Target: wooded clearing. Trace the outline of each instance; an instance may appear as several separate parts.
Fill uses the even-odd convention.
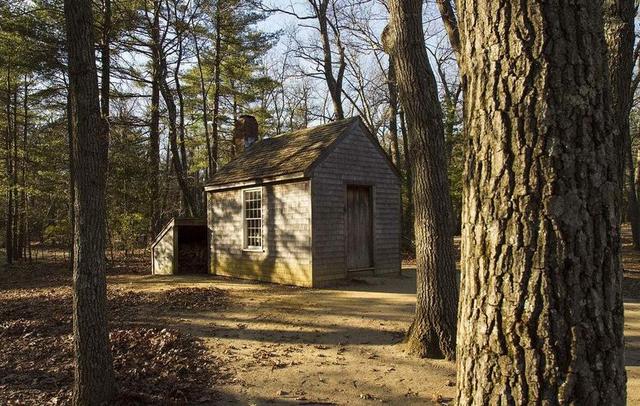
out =
[[[123,388],[119,401],[123,404],[133,401],[153,402],[158,400],[207,404],[218,402],[224,404],[348,404],[450,404],[455,392],[455,366],[453,362],[421,359],[407,355],[401,342],[413,314],[415,301],[415,272],[410,264],[406,265],[402,277],[362,278],[330,290],[313,290],[245,282],[229,279],[192,276],[153,278],[146,275],[146,262],[141,258],[137,261],[118,262],[108,273],[110,313],[114,317],[112,339],[116,365],[116,376]],[[23,272],[19,280],[3,274],[0,298],[6,305],[0,314],[0,343],[5,350],[0,355],[0,372],[9,371],[0,382],[0,402],[27,404],[65,403],[70,398],[69,385],[72,380],[70,314],[64,303],[69,300],[69,273],[60,262],[44,261]],[[640,268],[640,254],[633,250],[628,228],[624,242],[626,334],[627,340],[625,356],[628,374],[628,404],[640,402]],[[44,365],[38,361],[44,356],[56,362]]]
[[[623,405],[640,401],[638,393],[640,254],[640,32],[636,0],[133,0],[0,0],[0,232],[4,237],[0,245],[0,403],[73,405],[267,403],[298,404],[441,403],[462,405]]]

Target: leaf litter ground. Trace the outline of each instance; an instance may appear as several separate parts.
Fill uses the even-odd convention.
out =
[[[218,359],[208,352],[199,338],[173,328],[163,328],[162,318],[182,311],[215,310],[226,306],[229,298],[225,291],[213,287],[199,288],[184,287],[154,292],[138,292],[109,288],[108,296],[111,348],[114,360],[114,366],[119,392],[115,404],[157,404],[214,403],[216,398],[215,386],[227,377],[218,371]],[[72,296],[69,273],[62,264],[31,263],[18,266],[0,276],[0,404],[21,404],[58,405],[70,403],[73,379]]]

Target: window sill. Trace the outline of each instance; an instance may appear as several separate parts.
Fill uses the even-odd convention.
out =
[[[257,253],[261,253],[265,252],[264,248],[243,248],[242,251],[244,252]]]

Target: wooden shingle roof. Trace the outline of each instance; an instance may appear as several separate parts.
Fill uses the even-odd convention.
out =
[[[310,128],[299,130],[258,141],[220,169],[207,185],[220,185],[285,175],[300,172],[304,172],[310,167],[322,156],[324,151],[343,135],[354,125],[360,121],[360,117],[353,117]]]

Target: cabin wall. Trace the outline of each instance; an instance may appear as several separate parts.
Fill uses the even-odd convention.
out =
[[[302,286],[312,286],[311,227],[311,201],[309,180],[294,182],[262,185],[263,231],[263,250],[259,252],[244,250],[243,210],[242,189],[207,192],[208,225],[210,234],[210,272],[219,275],[287,284]]]
[[[371,186],[373,209],[373,265],[375,274],[399,273],[401,265],[400,251],[401,225],[400,227],[401,207],[400,180],[381,151],[361,129],[357,128],[351,134],[347,135],[313,171],[312,177],[313,225],[312,234],[314,258],[313,266],[314,286],[320,286],[347,277],[345,230],[346,214],[346,195],[347,185],[360,185]]]
[[[152,274],[157,275],[168,275],[174,273],[174,266],[175,262],[174,257],[174,231],[175,229],[172,225],[153,248],[153,253]]]

